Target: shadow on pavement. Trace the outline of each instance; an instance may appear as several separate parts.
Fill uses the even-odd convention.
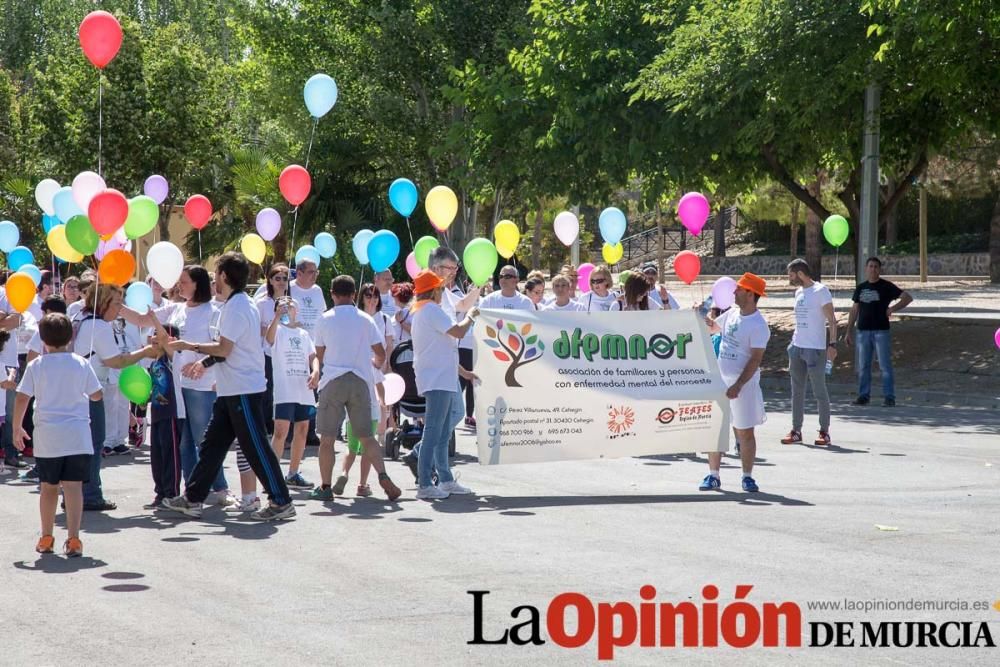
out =
[[[878,404],[863,406],[846,405],[835,401],[831,406],[831,413],[841,420],[852,423],[887,425],[895,425],[953,428],[959,426],[967,429],[964,434],[1000,434],[1000,412],[986,408],[970,408],[924,405],[913,405],[899,404],[895,407],[887,408]],[[773,397],[766,400],[767,411],[791,412],[791,398]],[[816,405],[814,400],[807,398],[805,408],[807,429],[816,423]],[[831,433],[836,437],[836,424],[832,424]]]
[[[309,512],[311,516],[332,517],[344,517],[359,520],[377,520],[389,515],[397,514],[403,510],[401,504],[415,501],[405,498],[401,498],[395,502],[391,502],[385,499],[372,498],[360,499],[340,499],[333,501],[325,501],[321,503],[310,503],[311,506],[324,508],[323,510]]]
[[[32,563],[25,561],[16,561],[12,563],[16,569],[54,574],[73,573],[107,566],[107,562],[86,556],[74,558],[67,558],[54,554],[41,555]]]
[[[780,505],[796,507],[813,506],[810,502],[775,494],[717,491],[694,494],[660,495],[643,495],[518,497],[483,496],[453,497],[444,502],[434,502],[431,507],[436,511],[444,513],[469,513],[495,511],[512,516],[523,516],[533,514],[529,512],[512,513],[511,511],[553,507],[653,504],[732,502],[750,506],[763,505]]]

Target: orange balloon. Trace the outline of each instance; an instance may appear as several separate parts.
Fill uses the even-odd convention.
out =
[[[136,265],[135,260],[129,252],[121,249],[116,249],[107,253],[101,261],[98,270],[99,280],[104,283],[109,283],[122,287],[130,281],[135,273]]]
[[[33,302],[36,295],[36,289],[33,279],[27,274],[18,272],[9,277],[6,283],[6,295],[9,302],[14,310],[19,313],[23,313]]]

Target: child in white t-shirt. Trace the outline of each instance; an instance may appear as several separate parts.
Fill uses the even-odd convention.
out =
[[[39,324],[39,333],[47,353],[27,365],[16,395],[14,414],[14,445],[22,451],[28,437],[22,423],[30,398],[35,396],[33,444],[40,485],[40,511],[42,534],[36,546],[37,553],[52,553],[54,546],[53,528],[60,487],[63,492],[68,536],[63,549],[67,557],[81,556],[83,552],[79,535],[83,506],[82,485],[89,480],[93,447],[91,440],[89,401],[100,401],[102,397],[101,386],[90,363],[69,350],[73,336],[73,327],[67,315],[52,313],[44,316]]]
[[[288,488],[301,489],[311,489],[314,485],[303,478],[298,468],[304,455],[310,419],[316,412],[316,403],[314,391],[318,385],[320,370],[314,344],[309,334],[297,320],[298,309],[296,302],[289,297],[281,297],[275,302],[274,317],[265,333],[265,340],[271,347],[274,388],[274,426],[272,446],[280,463],[283,454],[289,428],[293,428],[291,456],[286,482]]]

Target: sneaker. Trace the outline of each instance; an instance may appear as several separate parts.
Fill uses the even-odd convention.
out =
[[[758,486],[754,479],[748,476],[744,476],[742,480],[742,487],[743,491],[748,492],[758,492],[759,490]]]
[[[896,406],[896,402],[894,398],[886,398],[883,402],[883,407],[894,407]]]
[[[143,441],[143,437],[139,430],[132,428],[129,431],[129,444],[133,447],[137,449],[141,448]]]
[[[814,440],[814,445],[819,446],[831,446],[831,439],[829,433],[821,430],[818,437]]]
[[[79,557],[83,555],[83,546],[81,540],[77,538],[68,538],[64,544],[63,551],[66,557]]]
[[[130,455],[132,451],[129,445],[121,444],[114,447],[109,455]]]
[[[699,490],[702,491],[719,490],[721,487],[721,479],[711,474],[708,474],[699,486]]]
[[[791,430],[785,437],[780,440],[781,444],[802,444],[802,435],[800,431]]]
[[[312,489],[315,485],[313,483],[309,482],[297,471],[295,474],[286,476],[285,480],[288,487],[293,489],[308,490]]]
[[[436,486],[427,486],[425,487],[420,487],[416,494],[416,498],[426,500],[446,499],[449,494],[445,491]]]
[[[159,496],[155,496],[153,500],[150,503],[143,505],[143,509],[155,509],[162,506],[163,502],[163,497]]]
[[[105,457],[111,456],[113,451],[112,448],[106,446],[102,448],[102,456]]]
[[[37,467],[33,466],[19,477],[20,480],[30,482],[38,482],[40,479]]]
[[[343,495],[345,489],[348,482],[348,478],[346,475],[342,475],[337,478],[336,482],[332,485],[332,493],[338,496]]]
[[[868,405],[871,399],[867,396],[858,396],[853,402],[852,400],[852,405],[861,406]]]
[[[387,496],[390,501],[396,501],[401,495],[401,490],[387,476],[379,480],[379,484]]]
[[[476,421],[474,417],[466,417],[465,420],[465,425],[470,428],[475,429],[477,424],[476,425]]]
[[[29,464],[19,458],[15,459],[7,459],[5,462],[6,467],[15,470],[24,470],[30,468]]]
[[[369,485],[365,484],[366,485],[359,485],[357,488],[356,495],[359,497],[369,497],[373,495],[373,493]]]
[[[438,488],[450,495],[471,495],[475,493],[471,489],[460,484],[455,480],[452,481],[440,483]]]
[[[314,487],[310,492],[309,497],[311,500],[330,501],[334,499],[333,488]]]
[[[38,553],[43,554],[49,554],[54,552],[54,537],[51,535],[42,535],[39,539],[34,550]]]
[[[83,505],[83,511],[96,511],[100,512],[107,511],[112,511],[117,509],[117,504],[106,500],[101,500],[101,501],[89,503],[85,502]],[[61,508],[65,509],[64,503]]]
[[[225,508],[237,504],[238,500],[235,496],[233,496],[227,488],[223,490],[215,491],[210,492],[203,503],[206,506],[212,506],[217,505]]]
[[[165,498],[162,503],[161,507],[165,509],[177,512],[195,518],[201,518],[202,512],[202,503],[191,503],[183,494],[174,498]]]
[[[283,505],[269,504],[266,508],[256,511],[251,514],[251,518],[256,520],[265,521],[282,520],[291,518],[296,515],[296,511],[292,503],[290,502]]]
[[[260,510],[261,506],[259,497],[256,497],[251,500],[246,500],[242,498],[237,499],[234,504],[225,508],[226,511],[236,513],[255,512]]]

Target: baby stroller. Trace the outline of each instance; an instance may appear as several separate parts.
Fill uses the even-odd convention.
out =
[[[403,448],[410,450],[422,439],[423,425],[422,419],[426,412],[426,403],[424,398],[418,394],[413,365],[413,356],[412,341],[404,341],[394,348],[389,361],[391,370],[403,378],[405,385],[403,397],[391,407],[392,413],[397,427],[387,430],[385,434],[385,455],[394,460],[398,459]],[[456,447],[454,431],[449,441],[449,456],[454,456]]]

